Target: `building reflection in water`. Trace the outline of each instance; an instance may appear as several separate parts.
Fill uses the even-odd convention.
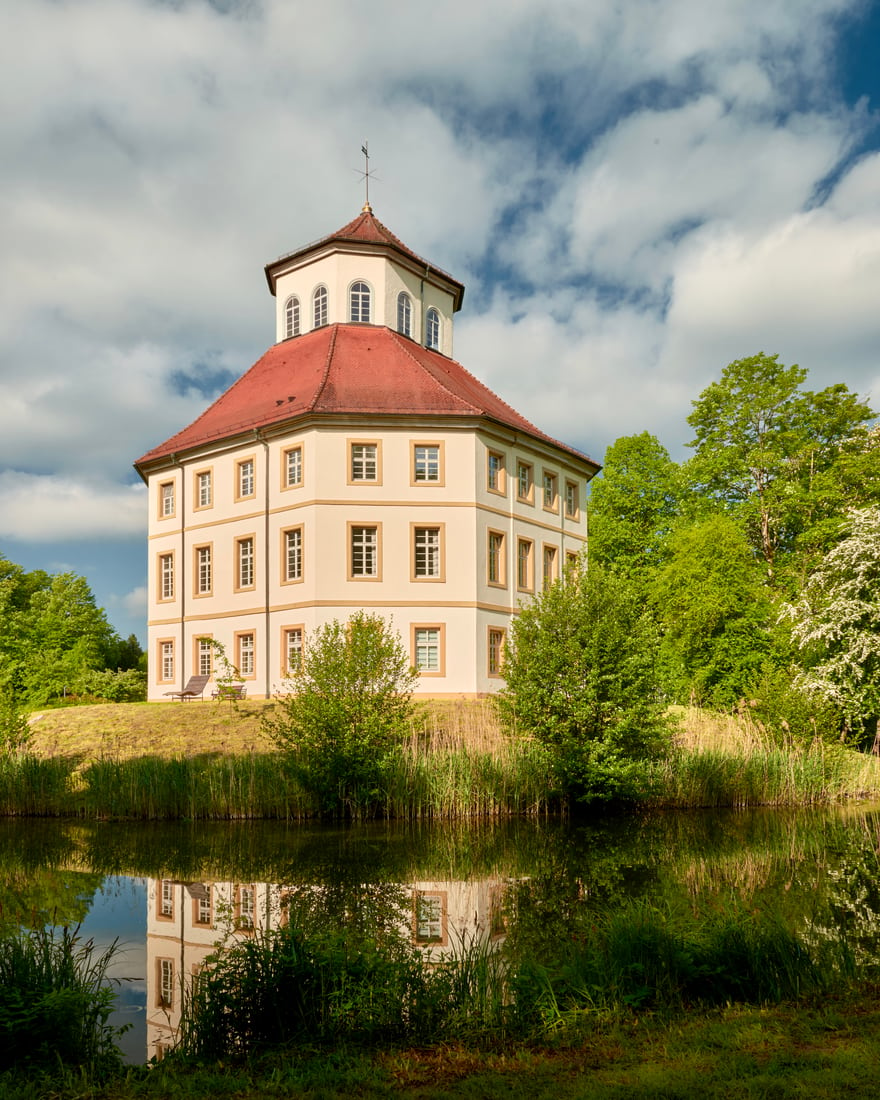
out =
[[[276,884],[220,881],[189,882],[150,878],[147,882],[147,1057],[161,1056],[174,1044],[184,999],[207,958],[227,937],[247,937],[259,931],[276,929],[286,924],[291,897],[320,887],[287,887]],[[505,939],[504,880],[497,877],[471,881],[422,881],[398,887],[403,904],[395,908],[398,930],[408,936],[413,944],[433,958],[452,955],[463,945],[486,945],[496,950]]]

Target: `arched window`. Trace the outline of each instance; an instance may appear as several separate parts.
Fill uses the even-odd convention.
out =
[[[411,329],[412,303],[409,295],[404,292],[400,292],[397,301],[397,328],[400,333],[407,337],[411,337]]]
[[[285,303],[285,338],[289,338],[300,334],[300,304],[297,296],[290,296]]]
[[[316,288],[313,295],[313,327],[318,328],[327,325],[328,321],[328,292],[326,287],[322,285]]]
[[[366,283],[360,281],[352,284],[350,291],[350,322],[370,323],[370,289]]]
[[[439,350],[440,344],[440,317],[439,312],[436,308],[432,307],[426,312],[426,321],[425,344],[429,349]]]

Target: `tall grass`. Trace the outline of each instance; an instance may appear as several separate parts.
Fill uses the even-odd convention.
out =
[[[81,941],[76,930],[46,928],[0,937],[0,1069],[18,1067],[52,1069],[60,1065],[81,1066],[96,1074],[120,1065],[120,1056],[114,1041],[119,1031],[108,1024],[114,994],[105,977],[116,943],[98,955],[91,940]]]
[[[54,816],[71,811],[70,793],[76,761],[68,757],[42,758],[27,754],[0,755],[0,815]]]

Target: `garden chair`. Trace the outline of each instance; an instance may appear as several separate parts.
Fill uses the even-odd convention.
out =
[[[200,697],[204,700],[204,690],[210,678],[210,675],[193,675],[189,679],[182,691],[166,691],[164,695],[173,697],[183,701]]]

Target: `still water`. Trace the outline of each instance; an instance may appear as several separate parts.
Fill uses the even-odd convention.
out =
[[[501,953],[511,942],[568,936],[575,911],[604,910],[640,898],[658,905],[690,909],[695,916],[733,901],[781,911],[795,927],[846,927],[852,945],[876,956],[880,942],[880,806],[826,810],[627,814],[580,821],[528,820],[408,826],[385,824],[352,827],[286,826],[270,823],[128,824],[0,820],[0,925],[7,928],[39,922],[80,923],[82,935],[101,947],[120,941],[110,972],[119,983],[114,1025],[131,1024],[121,1042],[128,1061],[143,1062],[171,1043],[180,1008],[180,990],[223,937],[252,935],[285,922],[292,909],[323,926],[394,927],[425,952],[453,952],[462,943],[480,942]]]

